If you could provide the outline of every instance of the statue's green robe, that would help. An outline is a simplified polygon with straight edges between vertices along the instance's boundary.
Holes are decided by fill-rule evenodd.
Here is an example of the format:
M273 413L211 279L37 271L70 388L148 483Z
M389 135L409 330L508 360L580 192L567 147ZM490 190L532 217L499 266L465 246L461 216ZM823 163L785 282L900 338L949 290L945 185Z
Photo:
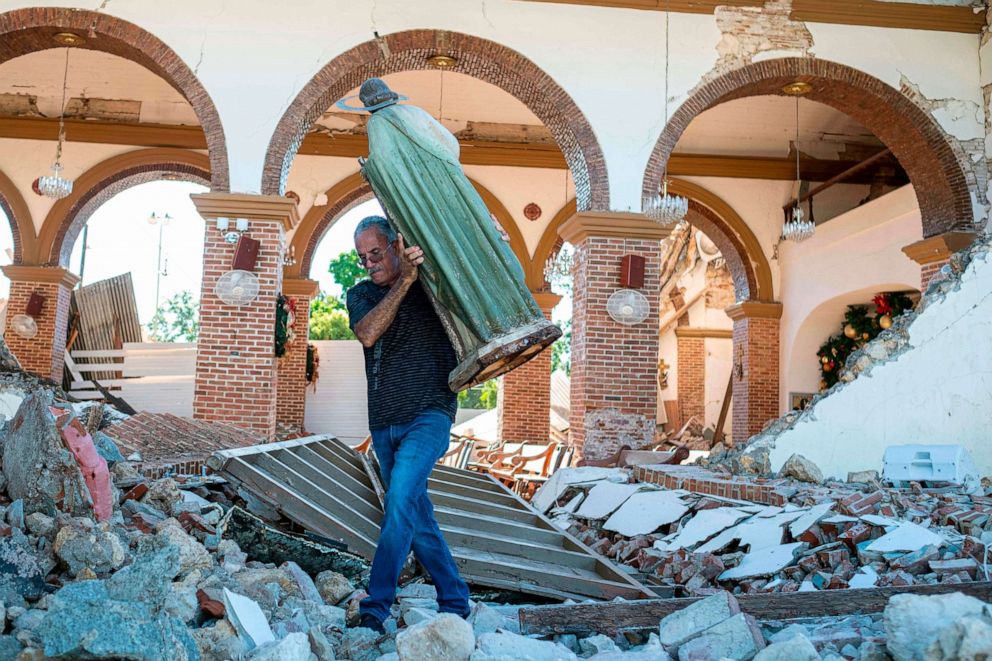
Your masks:
M424 110L412 105L394 105L375 111L368 122L369 156L363 165L363 173L392 222L403 235L407 246L418 245L425 250L425 263L421 268L421 277L433 299L461 364L490 353L496 345L517 339L557 331L546 320L525 283L522 267L496 228L494 220L475 188L466 176L458 159L459 146L454 136ZM465 379L468 365L460 365L451 376L452 387L463 387Z

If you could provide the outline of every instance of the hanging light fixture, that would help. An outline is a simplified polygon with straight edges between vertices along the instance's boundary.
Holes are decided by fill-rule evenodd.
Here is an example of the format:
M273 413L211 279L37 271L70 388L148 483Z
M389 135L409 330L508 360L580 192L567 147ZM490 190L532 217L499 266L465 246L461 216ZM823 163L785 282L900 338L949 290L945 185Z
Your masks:
M797 192L794 205L786 212L787 216L782 229L782 237L787 240L800 242L812 237L815 232L815 224L811 216L807 219L801 206L800 196ZM800 97L806 94L812 89L810 85L802 81L796 81L783 87L784 94L795 96L796 131L794 147L796 154L796 181L801 183L800 168L799 137L800 133L799 116L799 103Z
M662 175L661 190L644 201L644 211L647 216L665 227L672 227L686 216L688 209L688 198L676 195L669 195L668 190L667 163ZM668 111L669 95L669 20L670 16L666 3L665 18L665 63L664 86L664 124L666 127L669 117Z
M73 182L61 176L62 167L61 160L62 151L65 134L64 120L67 86L67 80L69 61L69 47L67 47L64 74L62 97L62 103L60 111L58 141L55 161L51 168L53 174L39 177L38 188L42 195L56 200L64 198L72 193Z

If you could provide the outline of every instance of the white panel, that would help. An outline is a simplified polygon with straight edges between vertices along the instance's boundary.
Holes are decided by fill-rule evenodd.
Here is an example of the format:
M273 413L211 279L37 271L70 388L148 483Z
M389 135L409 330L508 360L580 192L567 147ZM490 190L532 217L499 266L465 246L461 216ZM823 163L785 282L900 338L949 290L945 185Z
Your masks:
M363 440L368 434L367 395L362 346L357 340L345 341L313 341L320 355L320 374L316 389L308 388L307 393L305 427L311 433L332 433L344 442L353 445Z

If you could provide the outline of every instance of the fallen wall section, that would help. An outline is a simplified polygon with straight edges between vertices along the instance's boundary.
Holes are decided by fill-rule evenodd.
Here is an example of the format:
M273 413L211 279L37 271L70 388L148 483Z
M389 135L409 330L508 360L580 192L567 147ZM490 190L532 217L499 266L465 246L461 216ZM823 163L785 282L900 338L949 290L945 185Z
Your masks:
M800 414L789 413L753 439L744 454L757 458L767 452L771 470L776 471L795 452L815 462L826 476L845 478L849 470L880 469L886 446L913 443L960 444L968 449L983 475L992 475L992 260L989 236L983 237L969 249L954 256L942 279L932 283L916 314L897 320L897 324L850 357L842 382Z

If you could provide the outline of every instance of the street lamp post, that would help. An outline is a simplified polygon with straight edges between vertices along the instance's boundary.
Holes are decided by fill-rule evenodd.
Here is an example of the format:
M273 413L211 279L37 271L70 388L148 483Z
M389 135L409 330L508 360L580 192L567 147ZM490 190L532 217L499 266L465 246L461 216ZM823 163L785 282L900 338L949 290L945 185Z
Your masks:
M158 310L160 299L160 279L163 274L162 263L162 251L163 231L165 226L173 219L168 213L161 216L152 211L147 221L150 224L159 226L159 232L157 252L156 282L155 309Z

